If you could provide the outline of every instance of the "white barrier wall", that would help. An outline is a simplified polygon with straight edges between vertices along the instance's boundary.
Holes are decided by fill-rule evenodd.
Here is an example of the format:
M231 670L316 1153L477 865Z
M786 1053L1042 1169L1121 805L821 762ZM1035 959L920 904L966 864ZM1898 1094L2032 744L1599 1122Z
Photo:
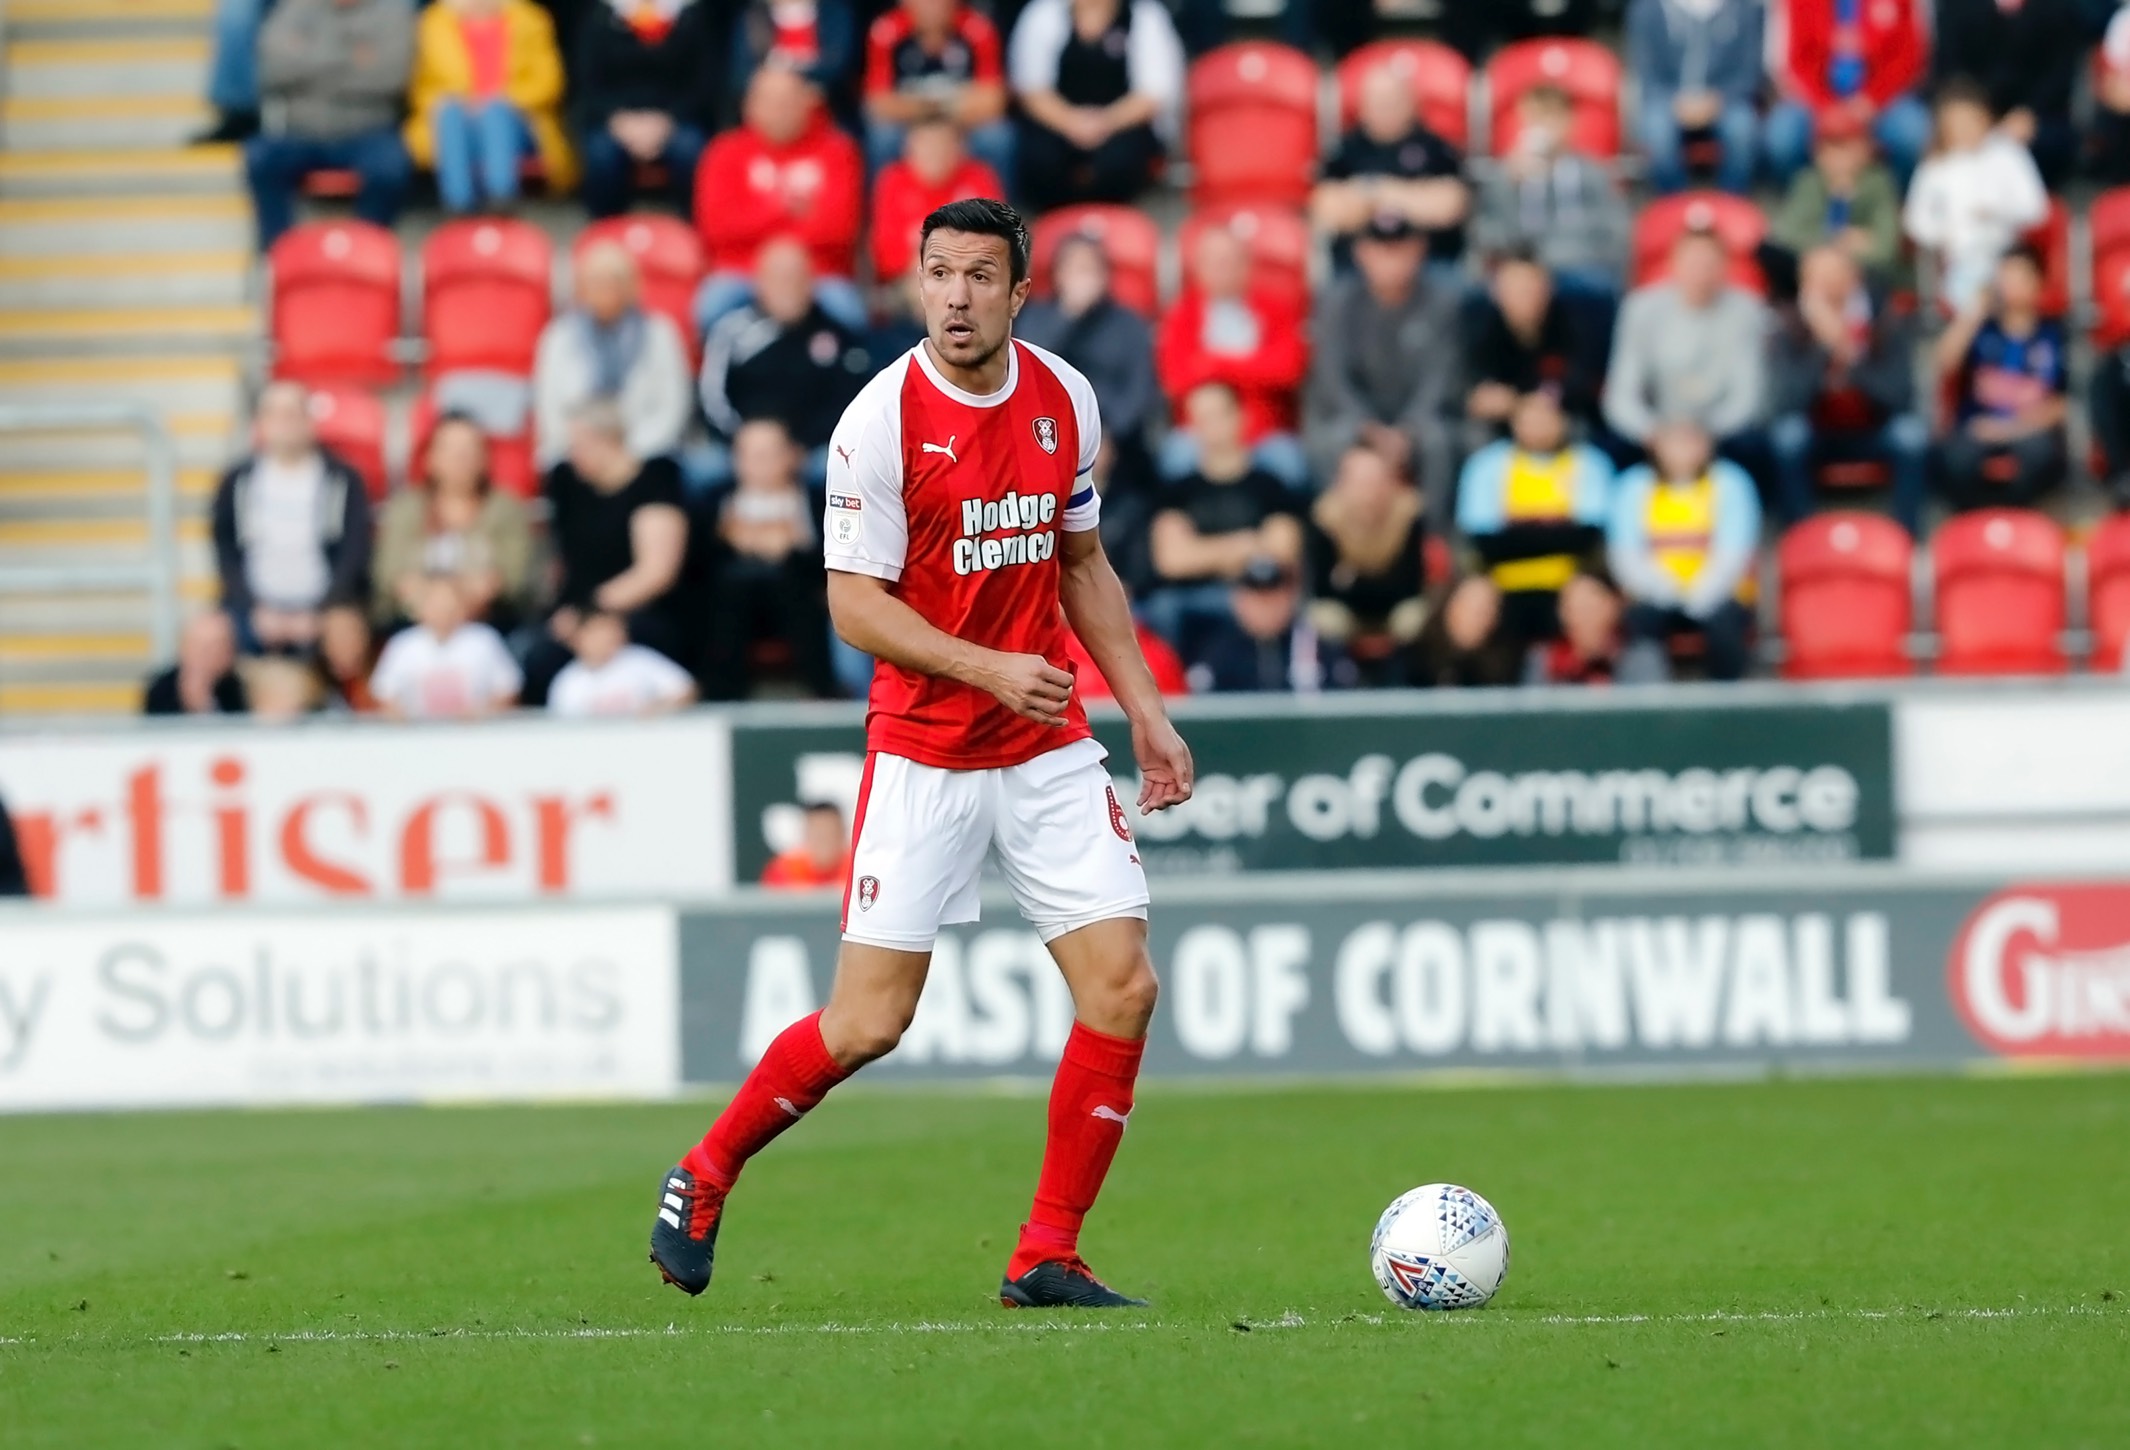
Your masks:
M2010 686L1959 694L1925 694L1897 699L1894 708L1894 753L1899 859L1918 866L2000 871L2112 871L2130 869L2130 688L2110 684L2082 689Z

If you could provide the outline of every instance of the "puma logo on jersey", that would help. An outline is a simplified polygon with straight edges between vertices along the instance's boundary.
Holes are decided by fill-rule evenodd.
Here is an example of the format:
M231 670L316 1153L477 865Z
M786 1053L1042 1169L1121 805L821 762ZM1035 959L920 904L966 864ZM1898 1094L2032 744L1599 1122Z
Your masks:
M835 445L834 451L847 468L852 466L852 455L849 449L841 445Z
M924 443L921 447L921 454L941 454L947 456L951 462L958 463L958 459L954 453L953 446L957 435L951 435L945 445L930 443Z
M1130 1115L1130 1109L1121 1114L1106 1105L1098 1105L1092 1109L1091 1115L1099 1119L1116 1122L1122 1128L1127 1128Z

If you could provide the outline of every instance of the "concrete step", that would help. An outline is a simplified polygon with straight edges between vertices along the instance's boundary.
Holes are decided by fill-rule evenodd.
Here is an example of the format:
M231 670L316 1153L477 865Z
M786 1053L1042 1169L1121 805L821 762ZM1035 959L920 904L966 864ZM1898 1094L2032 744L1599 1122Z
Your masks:
M43 360L0 359L0 403L16 404L122 400L146 402L168 414L234 413L241 399L241 370L235 358L164 356L117 358L63 358ZM8 457L13 466L22 466L11 450Z
M80 518L29 519L17 517L0 518L0 554L20 563L35 550L50 558L99 552L115 556L137 554L147 547L147 524L138 514L132 517L86 519ZM203 511L192 511L177 521L181 548L209 541L209 521Z
M0 717L42 717L57 721L69 718L137 714L141 707L142 681L89 683L0 683Z
M30 634L105 633L150 633L152 609L147 595L139 591L12 596L5 600L7 630L12 633ZM209 574L183 579L180 592L188 608L211 606L219 599L219 582Z
M197 98L205 94L211 49L208 38L17 40L7 46L5 54L6 95L18 99L45 99L58 97L179 95Z
M248 250L254 246L256 235L247 197L231 195L132 195L112 197L41 196L0 199L0 256L134 255L163 250L178 252Z
M49 633L10 632L0 635L0 674L92 662L116 664L135 671L147 665L151 650L149 636L146 631L107 633L73 631Z
M125 147L0 153L0 198L90 196L126 197L144 194L237 196L243 184L242 150L232 144L194 147Z
M5 11L9 34L20 39L136 39L163 36L193 39L207 33L215 0L10 0Z
M243 250L71 256L0 257L0 312L163 307L193 309L236 306L248 302L252 292L254 256Z
M247 302L227 306L62 308L0 311L0 357L56 358L88 355L159 354L175 347L212 355L238 355L254 347L261 337L258 310Z
M144 506L146 475L141 469L70 470L0 472L0 518L139 516ZM216 471L208 468L182 469L176 479L180 509L205 510L219 479Z
M73 96L13 98L0 105L0 137L8 150L20 152L91 150L128 146L180 146L213 122L213 109L198 94Z
M0 450L4 450L6 471L12 475L59 475L121 471L137 474L146 461L139 435L120 429L53 429L0 432ZM231 461L238 438L238 417L233 409L164 413L163 421L172 434L179 468L218 474Z

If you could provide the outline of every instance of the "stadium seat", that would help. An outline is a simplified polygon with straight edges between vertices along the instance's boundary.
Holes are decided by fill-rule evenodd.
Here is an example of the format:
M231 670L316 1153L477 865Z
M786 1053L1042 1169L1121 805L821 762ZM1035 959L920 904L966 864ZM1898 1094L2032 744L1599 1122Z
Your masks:
M573 265L589 247L607 241L618 242L636 259L642 278L644 304L652 311L668 317L679 330L693 360L699 357L699 342L693 317L693 299L708 266L698 233L691 226L672 216L637 214L594 222L579 233L572 250Z
M1767 218L1750 199L1713 191L1695 191L1657 198L1643 208L1635 223L1632 245L1632 284L1639 287L1660 279L1667 268L1669 255L1679 236L1689 230L1714 230L1730 254L1730 282L1762 295L1767 288L1756 253L1767 231Z
M1940 650L1936 672L1947 675L2057 674L2067 669L2059 637L2066 623L2064 533L2054 521L2034 510L1996 508L1958 515L1942 525L1931 542Z
M1041 216L1033 226L1031 265L1037 294L1049 295L1051 264L1060 241L1070 235L1085 235L1099 242L1110 260L1113 293L1119 302L1151 318L1159 311L1159 258L1162 238L1158 225L1142 211L1119 205L1091 204L1060 208Z
M283 236L269 253L271 333L274 375L311 384L386 385L396 380L401 370L391 352L401 328L401 249L393 232L355 220L300 225Z
M425 373L432 378L451 371L482 370L529 376L539 335L552 315L553 255L547 235L529 224L505 218L452 221L439 228L423 248L423 336L429 347Z
M2088 214L2091 253L2090 294L2096 313L2093 341L2096 348L2113 349L2130 340L2130 186L2109 191L2095 200Z
M1180 255L1189 259L1199 234L1210 226L1223 226L1243 240L1250 250L1253 264L1253 281L1285 291L1307 307L1309 296L1309 268L1314 242L1308 224L1300 214L1286 208L1239 205L1198 211L1186 218L1178 232Z
M2095 639L2091 667L2096 671L2117 672L2123 670L2126 643L2130 643L2130 514L2115 513L2102 520L2086 544L2087 619Z
M524 499L536 498L540 492L540 478L535 464L531 423L529 417L525 430L513 437L486 432L489 448L490 480L495 488ZM409 422L410 449L408 474L411 480L420 472L424 455L440 414L433 392L425 391L414 405Z
M1875 678L1912 674L1914 666L1902 648L1913 619L1911 570L1913 546L1905 530L1882 515L1834 511L1811 518L1790 529L1782 539L1777 554L1780 628L1787 647L1782 674L1791 679Z
M1567 92L1574 108L1570 139L1576 148L1603 161L1617 158L1621 152L1623 73L1618 55L1597 41L1569 38L1541 38L1502 46L1488 62L1485 71L1490 153L1504 156L1516 141L1516 104L1523 92L1539 84L1551 84Z
M1465 58L1447 45L1420 39L1391 39L1372 42L1354 51L1338 66L1339 124L1342 132L1355 124L1361 78L1387 62L1409 75L1423 123L1430 130L1463 150L1469 143L1472 70Z
M1318 158L1318 71L1312 59L1296 49L1271 42L1241 42L1216 48L1193 63L1188 74L1186 151L1193 168L1193 201L1200 206L1246 201L1303 204L1307 199Z
M312 388L309 398L309 412L318 443L358 471L372 500L381 500L390 492L385 456L386 410L377 396L355 387L325 386Z
M2060 196L2050 195L2049 216L2042 224L2025 234L2024 240L2040 252L2044 263L2041 308L2044 315L2060 319L2069 313L2071 305L2071 276L2072 272L2069 207Z

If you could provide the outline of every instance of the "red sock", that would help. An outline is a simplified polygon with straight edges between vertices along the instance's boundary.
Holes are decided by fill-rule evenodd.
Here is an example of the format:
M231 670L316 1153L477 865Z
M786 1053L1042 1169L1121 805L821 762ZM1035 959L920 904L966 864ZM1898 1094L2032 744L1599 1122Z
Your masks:
M1049 1103L1048 1134L1040 1177L1029 1221L1022 1226L1019 1244L1009 1263L1006 1277L1017 1278L1038 1263L1075 1256L1079 1231L1100 1190L1122 1138L1133 1103L1133 1090L1145 1042L1106 1035L1075 1021L1058 1067Z
M708 1178L729 1190L745 1162L817 1104L831 1088L850 1074L835 1062L824 1044L817 1012L787 1027L772 1043L698 1146L690 1150L681 1164L699 1178Z

